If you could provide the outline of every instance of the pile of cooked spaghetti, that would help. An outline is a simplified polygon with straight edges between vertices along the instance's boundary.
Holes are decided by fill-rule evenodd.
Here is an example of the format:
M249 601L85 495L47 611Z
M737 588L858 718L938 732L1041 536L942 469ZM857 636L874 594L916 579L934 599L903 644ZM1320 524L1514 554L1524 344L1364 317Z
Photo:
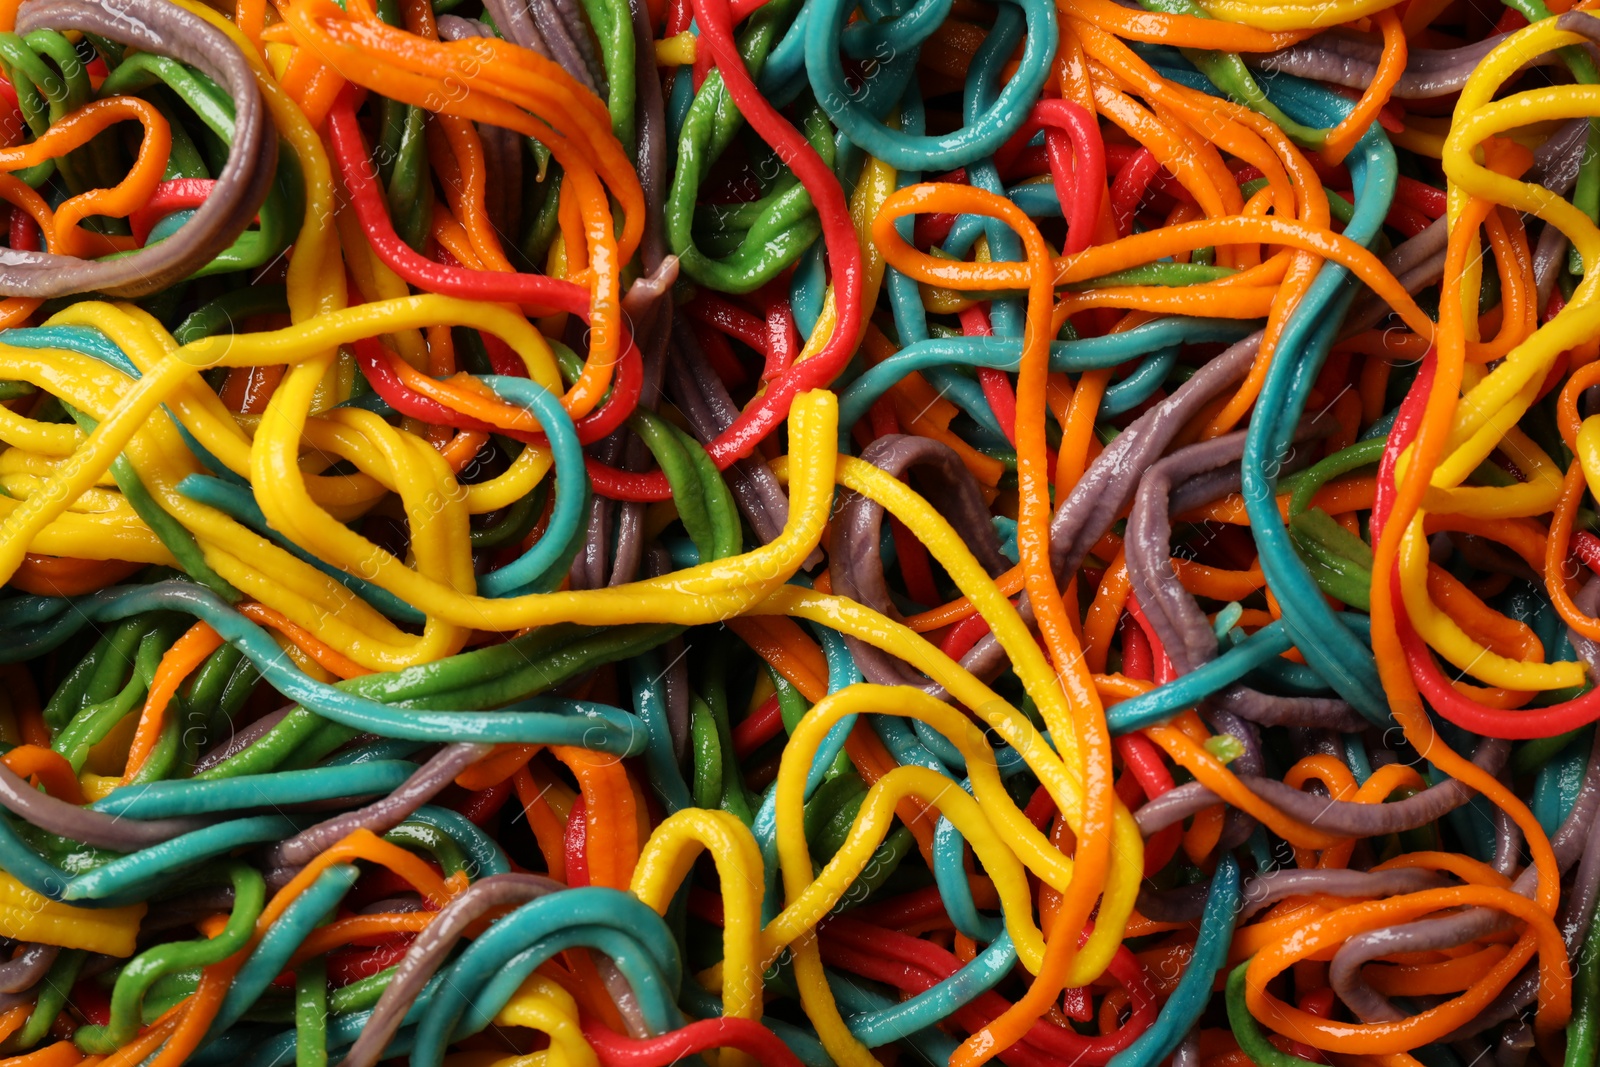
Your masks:
M5 0L0 11L0 1057L10 1066L651 1067L670 1064L1202 1067L1594 1067L1600 1031L1600 17L1563 0L1103 0L219 0Z

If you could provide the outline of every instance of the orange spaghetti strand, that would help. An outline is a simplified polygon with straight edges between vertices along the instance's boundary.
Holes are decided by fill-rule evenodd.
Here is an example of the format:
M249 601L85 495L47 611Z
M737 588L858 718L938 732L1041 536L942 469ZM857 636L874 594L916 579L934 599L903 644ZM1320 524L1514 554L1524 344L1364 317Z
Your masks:
M1058 0L1058 7L1063 13L1090 20L1097 26L1128 39L1171 46L1229 51L1252 51L1274 52L1291 46L1314 34L1315 30L1278 32L1262 31L1249 26L1186 15L1159 13L1121 7L1110 0Z
M572 746L552 746L549 752L568 766L577 780L583 796L590 884L626 890L638 858L642 843L639 838L634 793L623 764L613 756Z
M1084 641L1084 653L1091 670L1100 673L1104 671L1108 660L1112 636L1131 593L1131 582L1123 555L1120 551L1105 572L1083 623Z
M807 699L814 703L827 696L827 664L821 649L793 620L779 616L753 617L727 620L729 627Z
M0 760L15 774L43 786L47 793L59 800L78 805L86 803L80 783L70 763L65 757L49 748L34 744L24 744L11 749Z
M277 630L308 655L311 659L334 675L346 679L363 676L372 672L355 663L285 616L275 610L257 602L246 602L235 606L240 613L260 624Z
M177 640L162 657L151 684L127 758L125 778L130 780L143 765L159 740L165 723L166 710L181 684L210 654L223 645L223 638L204 621L196 623Z
M906 618L904 623L915 632L925 633L942 628L976 613L976 609L965 596L944 605ZM1004 595L1011 597L1021 591L1023 586L1023 575L1020 565L1007 571L995 579L996 585Z
M74 1067L87 1062L84 1056L71 1041L59 1041L36 1051L5 1060L6 1067Z
M493 752L464 771L455 780L456 784L469 791L481 791L492 787L510 778L525 766L542 749L539 744L497 744Z
M1569 564L1569 546L1577 511L1586 490L1585 478L1579 461L1574 459L1564 479L1562 494L1553 512L1543 569L1546 588L1558 613L1566 624L1591 640L1600 639L1600 620L1584 615L1574 602L1568 589L1568 583L1576 577L1578 567Z
M26 1021L32 1010L31 1005L23 1004L12 1008L0 1016L0 1040L7 1038L18 1030Z
M1414 1048L1433 1041L1475 1017L1537 951L1540 977L1536 1026L1545 1030L1565 1024L1569 1010L1562 1005L1570 1002L1570 981L1564 945L1552 918L1532 900L1508 890L1472 885L1414 893L1342 908L1304 924L1296 937L1283 939L1258 953L1247 971L1246 997L1252 1014L1272 1029L1293 1034L1313 1047L1339 1053L1378 1054ZM1267 983L1287 965L1367 931L1405 923L1447 908L1473 905L1495 908L1527 923L1527 931L1508 954L1485 973L1462 996L1399 1021L1354 1024L1325 1020L1283 1003L1264 990Z
M1386 8L1373 15L1383 36L1383 46L1378 65L1370 83L1353 109L1326 137L1321 152L1328 163L1335 165L1342 163L1355 144L1376 119L1378 114L1387 103L1406 66L1408 51L1404 27L1394 8Z
M305 960L311 959L337 948L356 942L386 941L398 935L419 933L434 919L433 913L426 911L400 913L387 913L352 916L334 921L313 931L296 951L290 962L290 968Z
M91 216L127 217L150 199L166 168L171 148L171 128L165 116L153 105L137 97L121 96L92 102L63 118L36 140L25 146L0 148L0 170L15 171L65 154L82 146L117 122L136 119L144 128L144 136L135 163L123 180L110 189L91 190L66 200L54 211L53 230L56 246L62 254L84 257L132 249L131 239L117 239L81 230L78 223Z
M565 822L570 806L570 797L565 796L565 788L556 783L541 784L536 781L526 765L512 775L513 786L523 807L550 876L559 881L566 881L565 860ZM555 802L566 801L563 805L566 810L557 810Z
M1143 732L1164 749L1175 761L1229 804L1255 817L1280 837L1303 848L1325 849L1344 840L1300 822L1260 799L1246 787L1219 761L1182 731L1172 726L1155 726Z
M70 597L91 593L121 580L144 568L145 564L112 559L94 560L48 556L29 553L8 582L17 588L33 595Z

